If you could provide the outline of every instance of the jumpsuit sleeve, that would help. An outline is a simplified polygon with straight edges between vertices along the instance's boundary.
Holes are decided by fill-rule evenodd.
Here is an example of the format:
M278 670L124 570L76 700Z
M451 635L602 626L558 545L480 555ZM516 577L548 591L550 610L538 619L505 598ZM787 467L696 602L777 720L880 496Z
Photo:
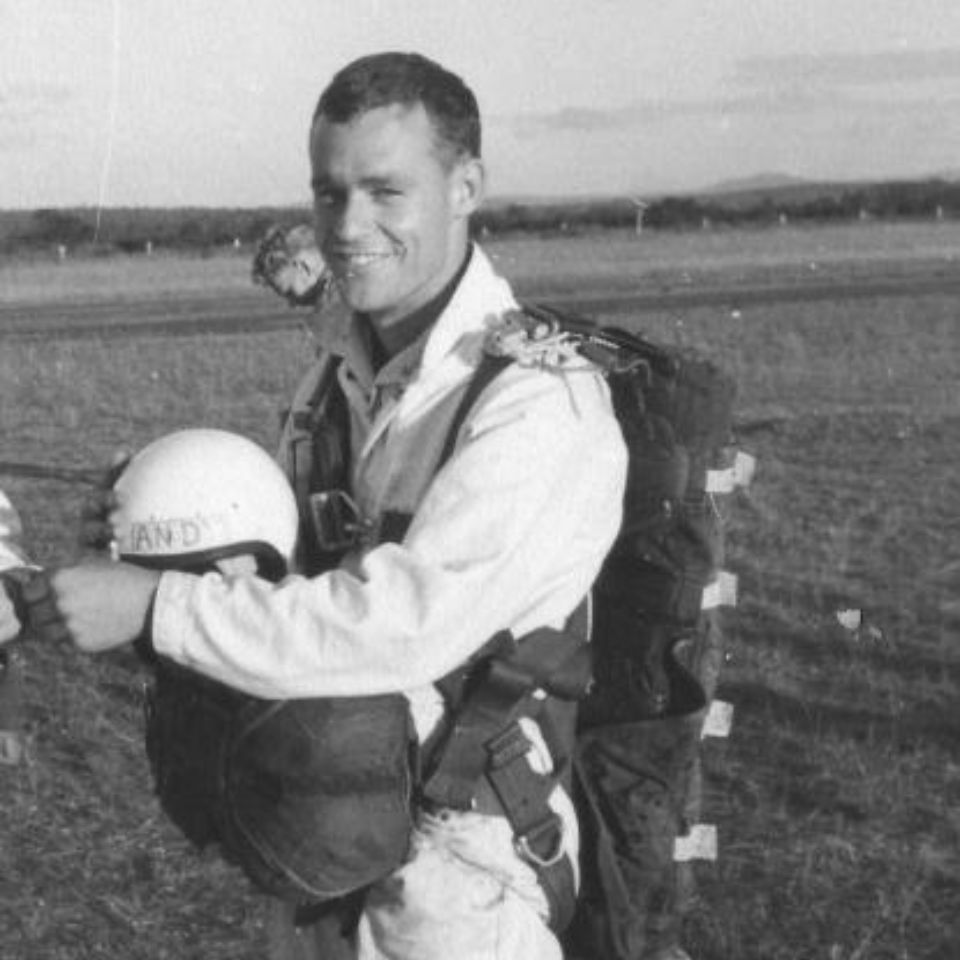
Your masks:
M253 576L228 580L214 573L199 577L166 572L161 579L154 608L153 637L157 652L249 693L269 698L363 695L402 691L432 683L467 658L498 630L511 628L516 636L540 626L559 626L588 591L619 529L627 455L605 383L591 368L562 374L514 368L501 375L473 411L450 460L429 485L402 544L382 544L369 551L352 571L340 569L310 579L292 575L275 586Z
M27 565L28 561L20 543L22 532L19 516L7 496L0 489L0 570Z

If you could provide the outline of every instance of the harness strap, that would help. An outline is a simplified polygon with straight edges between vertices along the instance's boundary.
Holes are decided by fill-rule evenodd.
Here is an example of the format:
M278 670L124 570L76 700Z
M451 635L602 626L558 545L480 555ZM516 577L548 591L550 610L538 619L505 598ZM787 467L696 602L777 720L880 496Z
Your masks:
M474 809L481 779L485 777L513 831L516 853L535 869L549 905L551 926L560 931L568 924L575 904L574 870L563 848L562 822L547 802L554 788L567 771L569 760L554 736L545 706L549 695L569 701L583 696L589 683L589 653L587 646L588 605L586 601L579 606L562 631L543 627L517 641L508 633L498 634L487 648L494 650L478 661L462 683L463 699L459 706L454 705L454 722L434 754L434 767L424 783L423 796L427 804L464 810ZM532 769L527 756L531 745L519 722L524 716L541 720L555 768L545 775Z
M326 355L316 371L316 379L310 394L305 403L290 410L289 415L289 436L292 482L298 504L302 507L307 503L311 492L310 486L314 471L313 447L316 428L321 418L326 401L333 390L338 362L332 355ZM301 509L301 516L308 515L308 511Z
M551 677L555 672L566 673L585 666L581 638L570 632L543 628L523 638L519 643L506 632L496 635L494 649L507 647L505 652L482 658L467 675L463 702L454 705L454 723L438 745L432 770L425 780L423 794L428 801L437 805L466 811L473 808L478 782L487 769L491 754L490 743L522 716L535 716L546 694L552 690ZM570 690L565 684L563 691L566 696ZM537 691L544 691L538 700Z
M505 356L496 356L489 354L483 354L479 363L468 384L455 413L449 429L437 463L436 472L446 464L452 454L460 431L467 417L486 387L490 385L499 373L513 362L512 358Z
M341 358L326 354L315 369L312 387L307 397L289 412L287 428L287 444L290 480L295 496L301 523L298 547L298 561L303 569L315 572L336 566L342 555L343 545L326 542L330 538L320 535L319 530L326 530L339 502L325 503L325 496L349 489L349 413L346 400L339 386L337 374Z
M534 869L548 902L551 926L558 931L564 929L572 917L576 896L574 870L563 844L563 828L561 818L549 805L549 797L555 786L560 771L556 769L552 775L537 774L531 767L526 756L531 745L518 723L514 722L487 744L489 763L486 775L513 830L515 849L518 855Z

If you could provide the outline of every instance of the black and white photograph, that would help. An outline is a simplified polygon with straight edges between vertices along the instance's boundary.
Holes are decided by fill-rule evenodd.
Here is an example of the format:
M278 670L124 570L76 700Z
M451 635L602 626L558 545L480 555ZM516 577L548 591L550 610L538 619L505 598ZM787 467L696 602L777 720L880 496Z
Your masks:
M350 0L125 0L0 0L0 959L5 960L958 960L960 956L960 4L953 0Z

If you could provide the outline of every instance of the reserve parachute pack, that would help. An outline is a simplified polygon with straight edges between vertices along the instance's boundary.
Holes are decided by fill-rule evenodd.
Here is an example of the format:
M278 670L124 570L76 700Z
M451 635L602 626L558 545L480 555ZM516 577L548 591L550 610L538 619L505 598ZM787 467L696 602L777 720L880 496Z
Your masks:
M678 943L680 922L693 886L688 861L702 854L709 859L710 829L696 822L699 816L699 745L723 656L721 608L735 601L735 578L723 570L723 524L716 497L749 481L753 460L730 447L735 384L719 366L694 350L657 345L643 337L526 303L493 342L494 355L483 360L464 402L472 403L508 360L535 365L572 350L596 364L605 374L630 457L621 528L592 591L591 682L580 702L572 755L574 797L581 826L581 890L562 938L570 956L633 960L667 951ZM461 409L455 427L467 414Z
M412 826L410 749L414 737L405 698L399 695L268 700L246 694L159 655L141 637L137 647L153 666L154 678L146 693L146 748L160 804L172 822L199 848L217 845L225 858L241 867L259 890L296 903L335 901L390 872L406 855ZM203 574L236 556L255 558L259 576L273 583L283 578L294 554L299 528L298 505L287 476L269 453L244 437L218 430L194 429L171 432L143 448L127 463L114 484L118 505L110 515L115 549L121 560L150 568Z

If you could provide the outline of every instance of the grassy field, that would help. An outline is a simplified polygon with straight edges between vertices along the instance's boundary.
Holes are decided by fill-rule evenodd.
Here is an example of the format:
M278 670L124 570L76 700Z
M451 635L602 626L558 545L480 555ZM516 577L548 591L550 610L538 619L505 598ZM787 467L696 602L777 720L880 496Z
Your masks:
M698 868L700 901L687 923L687 945L696 960L952 960L960 951L960 298L932 296L676 312L607 318L710 351L739 378L739 444L760 460L755 484L728 504L728 567L740 576L741 607L728 618L728 658L718 694L737 709L730 740L705 742L708 819L719 825L720 859ZM0 770L0 957L11 960L252 960L262 955L261 915L256 901L224 866L195 857L164 821L151 795L141 746L140 669L125 653L90 661L67 649L36 646L26 650L29 763ZM81 464L105 462L116 447L135 447L175 427L204 424L234 428L272 445L278 409L311 351L307 333L41 342L0 339L0 421L4 459ZM811 268L848 277L957 269L960 229L933 226L629 238L622 236L494 243L492 251L505 271L531 290L561 290L570 284L740 282L748 276L804 277ZM177 289L232 289L248 282L243 258L74 262L44 286L38 264L0 267L6 302L62 297L176 296ZM11 480L3 486L22 509L31 546L45 564L73 558L81 490L61 483ZM837 615L846 609L863 611L860 629L842 627Z
M816 228L794 227L749 231L649 232L638 238L626 231L612 231L579 238L519 236L491 241L488 247L502 271L515 280L522 291L559 292L589 289L658 288L786 280L801 283L828 278L955 274L960 263L960 220L935 223L877 223ZM153 256L57 260L55 256L0 260L0 304L69 301L99 302L203 293L213 296L250 291L250 250L225 249L202 257L175 256L159 249Z

